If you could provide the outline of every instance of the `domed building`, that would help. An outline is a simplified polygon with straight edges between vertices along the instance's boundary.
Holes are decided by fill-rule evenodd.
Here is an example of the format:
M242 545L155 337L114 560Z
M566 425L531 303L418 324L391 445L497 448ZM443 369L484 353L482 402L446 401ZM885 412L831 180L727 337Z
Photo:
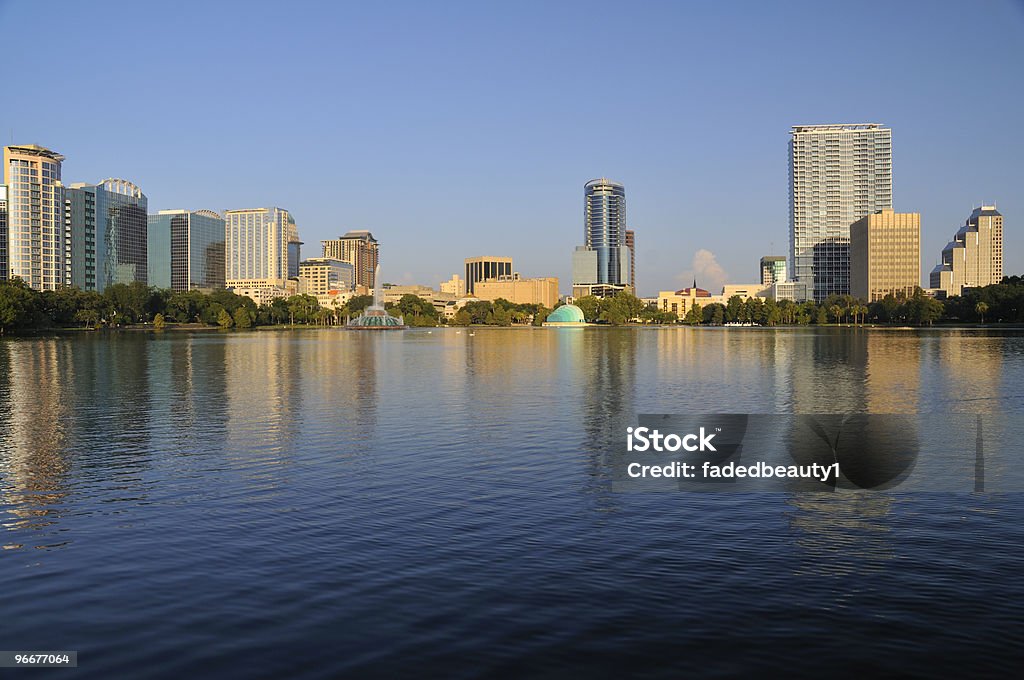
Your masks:
M577 306L571 304L567 304L557 308L549 314L543 324L546 327L582 327L587 325L583 311Z

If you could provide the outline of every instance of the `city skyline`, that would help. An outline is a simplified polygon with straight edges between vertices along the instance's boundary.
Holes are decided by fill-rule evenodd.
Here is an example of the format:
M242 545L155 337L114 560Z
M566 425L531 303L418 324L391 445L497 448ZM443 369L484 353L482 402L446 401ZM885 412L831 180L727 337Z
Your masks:
M139 95L131 99L127 118L110 119L97 93L73 83L59 106L8 108L5 144L40 144L64 155L64 182L123 176L144 189L152 211L280 204L292 210L308 245L362 228L379 234L387 246L383 274L389 282L435 284L459 271L464 256L498 252L516 259L524 276L557 276L566 286L582 220L577 187L589 177L609 176L629 187L629 226L642 232L637 255L642 296L674 286L756 280L759 257L787 252L786 144L793 125L876 121L893 130L893 208L921 214L922 270L934 267L948 238L977 206L994 204L1009 219L1005 240L1005 271L1024 272L1024 255L1014 226L1024 209L1019 193L1024 139L1014 123L1024 112L1024 95L1011 86L1022 51L1014 37L1024 22L1024 11L1009 1L966 7L950 3L889 7L883 32L869 11L847 15L829 40L814 35L809 3L768 9L751 4L724 8L653 5L637 8L616 27L623 39L612 68L623 88L622 97L596 112L583 102L586 30L612 31L569 8L461 8L459 28L417 6L397 6L393 17L369 8L347 14L325 6L321 29L304 14L266 7L246 18L249 32L273 25L285 36L316 34L287 54L262 55L231 34L191 55L162 54L156 47L186 20L148 8L109 16L128 42L95 45L98 58L116 59L115 47L139 55L126 65ZM228 72L242 84L263 88L282 87L292 102L271 114L251 109L246 120L217 116L207 107L167 110L158 94L187 87L198 97L224 97ZM40 55L42 69L65 64L86 39L75 30L86 8L70 6L46 19L57 48ZM856 39L865 49L818 63L776 40L782 29L806 32L818 50L838 39ZM301 177L268 162L266 150L301 147L318 150L302 157L308 171ZM391 22L412 41L386 54L359 36ZM737 54L724 54L696 32L733 21ZM949 50L967 21L986 26L984 51ZM32 70L11 69L9 89L31 99L46 91ZM21 26L41 17L32 3L0 4L0 19ZM999 107L963 107L961 101L988 93L998 97ZM233 18L230 8L197 6L205 18ZM28 49L29 35L11 35L10 53ZM503 196L511 185L531 199L509 203ZM518 51L523 37L540 50L535 57ZM343 89L316 87L312 79L326 76ZM693 45L675 39L679 27L694 32ZM128 26L144 21L152 25L135 39ZM419 103L414 114L398 104L412 95ZM491 41L476 37L497 24L503 27ZM706 107L688 106L697 92L709 98ZM412 33L420 24L435 29L428 38ZM756 59L762 51L774 54L771 66ZM326 40L327 33L340 30L346 40ZM431 95L440 84L454 97ZM906 36L898 45L888 42L892 33ZM310 74L293 81L293 74L308 67ZM612 144L594 144L605 133Z

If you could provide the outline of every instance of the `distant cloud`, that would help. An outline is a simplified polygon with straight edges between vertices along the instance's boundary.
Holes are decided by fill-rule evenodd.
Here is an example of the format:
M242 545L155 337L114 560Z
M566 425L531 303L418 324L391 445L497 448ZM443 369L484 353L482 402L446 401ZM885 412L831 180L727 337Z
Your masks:
M718 262L715 254L706 249L698 249L694 255L689 269L682 272L676 278L686 286L692 285L695 278L699 287L715 293L719 292L728 280L728 274Z

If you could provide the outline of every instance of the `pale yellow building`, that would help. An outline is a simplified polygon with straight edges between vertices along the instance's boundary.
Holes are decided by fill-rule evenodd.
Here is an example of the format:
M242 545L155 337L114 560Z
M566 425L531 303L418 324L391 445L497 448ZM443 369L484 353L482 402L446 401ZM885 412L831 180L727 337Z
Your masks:
M850 292L854 297L870 302L879 301L887 295L902 293L910 297L920 285L920 213L897 213L890 209L884 209L859 219L850 226Z
M942 252L942 261L930 273L930 287L948 296L960 296L964 287L979 287L999 283L1003 277L1003 217L994 206L983 206L974 210L964 226L960 228Z
M453 274L452 278L439 284L439 288L440 292L450 294L459 297L465 296L466 292L466 281L457 274Z
M474 295L483 300L493 301L502 298L514 304L539 304L552 309L558 301L559 295L559 279L555 277L550 277L523 279L515 276L475 282Z
M350 263L332 258L311 258L299 263L298 292L315 296L325 295L332 291L351 291L354 285L354 269Z
M737 295L744 300L759 296L765 292L765 288L759 284L726 284L720 295L712 295L709 291L695 286L675 291L661 291L658 296L657 303L658 310L664 312L673 312L681 319L696 304L703 308L712 304L727 305L730 298Z

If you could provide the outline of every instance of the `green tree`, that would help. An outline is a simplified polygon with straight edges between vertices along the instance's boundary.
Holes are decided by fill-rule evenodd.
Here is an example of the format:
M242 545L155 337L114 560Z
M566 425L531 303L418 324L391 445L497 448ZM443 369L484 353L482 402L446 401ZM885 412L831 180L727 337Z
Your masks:
M235 327L241 329L247 329L252 327L253 323L253 315L251 310L246 306L239 306L235 311L233 317Z
M738 295L733 295L728 299L724 313L726 322L732 323L740 321L743 308L743 299Z
M36 324L37 309L37 293L33 290L19 278L13 278L7 281L0 281L0 335L10 329L24 329Z
M701 305L695 302L693 305L684 317L684 323L691 325L700 325L704 320L704 314Z
M217 321L219 326L223 329L229 329L235 324L232 315L227 310L222 307L218 315Z
M155 330L164 330L166 324L164 314L157 312L153 318L153 326Z
M978 301L975 306L975 311L980 318L980 323L984 325L984 317L989 308L988 304L983 301Z
M452 320L451 324L457 326L469 326L472 322L472 318L467 310L464 307L458 310Z
M586 321L592 323L597 321L600 313L600 299L593 295L589 295L580 298L573 303L582 311Z
M353 317L359 316L366 308L373 304L373 296L369 295L359 295L351 298L347 304L349 314Z

